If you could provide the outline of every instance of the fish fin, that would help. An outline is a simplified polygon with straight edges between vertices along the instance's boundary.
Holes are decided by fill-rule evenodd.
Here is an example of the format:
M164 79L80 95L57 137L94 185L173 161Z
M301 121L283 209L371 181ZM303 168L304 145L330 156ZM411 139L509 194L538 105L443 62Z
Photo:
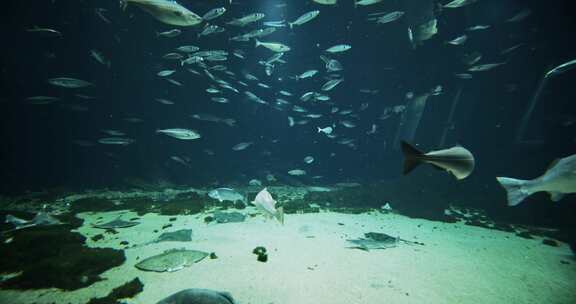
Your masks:
M546 170L547 173L550 169L551 169L556 166L559 161L562 159L559 158L557 158L553 160L549 165Z
M549 192L550 196L550 198L553 202L557 202L563 198L565 194L558 192Z
M525 186L527 182L526 180L522 180L504 177L496 177L497 181L503 186L507 193L508 202L508 206L515 206L519 204L527 197L532 194L532 193L527 190Z
M405 174L405 175L409 173L418 166L421 162L422 161L417 158L424 154L419 150L404 141L401 141L401 146L404 157L405 157L404 164L403 174Z
M284 212L283 207L279 207L278 209L277 207L277 211L275 215L276 218L283 226L284 222Z
M255 37L255 47L257 47L261 45L261 42L257 39Z

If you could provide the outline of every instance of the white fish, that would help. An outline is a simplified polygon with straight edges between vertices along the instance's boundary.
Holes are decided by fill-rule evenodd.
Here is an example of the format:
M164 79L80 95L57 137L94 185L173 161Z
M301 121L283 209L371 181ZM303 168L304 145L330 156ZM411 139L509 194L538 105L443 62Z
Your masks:
M211 190L208 194L209 197L217 200L220 202L226 201L230 201L234 202L239 201L245 202L246 200L245 196L241 194L233 189L229 188L216 188L218 189Z
M293 127L295 123L293 117L289 116L288 115L289 127Z
M262 23L266 26L273 27L285 27L286 25L286 21L284 20L280 20L282 21L269 21Z
M196 46L192 45L184 45L186 46L181 46L176 49L177 50L181 52L190 53L192 53L198 51L200 48Z
M382 0L360 0L355 2L355 6L359 5L364 6L372 5L384 1Z
M508 206L515 206L522 202L527 197L534 193L543 191L549 193L552 201L559 201L565 194L576 193L576 154L564 158L558 159L553 162L542 176L531 180L522 180L504 177L497 177L498 182L504 187L507 193L508 201Z
M264 18L266 14L260 13L253 13L231 21L226 24L237 26L242 26L242 27L246 25L260 20Z
M397 20L401 18L405 13L406 12L400 11L393 11L382 16L370 18L368 20L372 21L376 21L376 23L380 24L384 24L392 22Z
M160 98L158 98L154 99L160 103L167 105L171 105L175 104L174 102L169 100Z
M333 127L329 126L328 127L324 127L324 128L317 127L318 131L318 133L323 133L327 135L331 134L333 131Z
M279 94L286 96L292 96L293 94L287 91L282 90L278 92L280 93Z
M523 9L512 17L505 21L510 22L518 22L523 20L530 16L532 13L531 9L525 8Z
M288 170L288 174L294 176L302 176L307 174L308 173L304 170L300 169L294 169L289 171Z
M161 0L120 0L120 7L125 8L129 2L139 7L151 15L157 20L166 24L178 26L193 26L202 23L202 18L179 4L175 1Z
M453 0L442 7L449 8L457 8L462 7L468 5L477 1L478 0Z
M310 156L307 156L304 158L304 162L307 164L312 164L310 163L314 162L314 157Z
M161 133L171 137L183 140L192 140L200 138L201 136L197 131L188 129L178 128L173 128L171 129L160 129L155 132L157 133Z
M93 58L101 64L107 66L109 69L111 65L111 62L104 57L101 53L97 51L92 49L90 52L91 57Z
M475 31L488 29L492 26L488 25L477 25L473 26L466 28L466 31Z
M297 76L296 75L296 79L302 79L309 78L315 76L318 72L319 71L314 69L312 70L308 70Z
M554 68L546 73L545 77L548 77L560 74L569 70L575 67L576 65L576 59L569 61L562 64Z
M326 91L327 91L331 90L345 80L343 79L334 79L327 81L321 88L321 90Z
M468 71L472 72L487 71L497 67L506 63L492 63L490 64L486 64L476 65L469 68Z
M276 208L277 200L276 202L266 188L265 188L259 192L251 203L261 212L267 217L272 217L277 219L280 223L284 224L284 214L283 207Z
M242 142L237 144L232 147L232 150L237 151L241 151L246 149L252 145L253 145L253 142Z
M301 25L310 21L318 16L320 12L319 10L315 10L306 13L302 15L293 22L289 23L290 28L294 27L292 26L295 25Z
M336 53L343 52L347 51L351 49L351 46L346 44L341 44L330 47L324 51L331 53Z
M226 8L224 7L218 7L220 8L216 8L212 9L203 15L202 19L206 21L208 21L217 18L221 16L226 12Z
M356 124L350 121L344 120L346 121L342 121L339 123L348 128L352 128L356 127Z
M455 176L458 180L463 179L470 175L473 171L475 166L475 159L470 151L460 146L455 146L451 148L423 153L414 147L403 141L402 140L401 147L405 158L404 165L404 174L408 174L419 165L423 163L427 163L447 171Z
M256 47L261 46L265 46L263 47L267 48L272 51L281 53L286 52L291 50L290 47L281 43L273 42L261 42L257 39L255 39L255 45Z
M166 77L171 75L175 73L177 71L173 70L163 70L157 73L157 75L161 77Z
M467 40L468 39L467 35L462 35L460 36L455 38L447 42L448 44L455 45L460 45L464 44Z
M314 2L325 5L333 5L337 4L337 0L313 0Z
M48 79L48 83L52 85L67 88L71 88L73 89L78 88L82 88L90 86L93 86L93 84L89 82L82 80L73 78L65 77L57 77L59 78L54 78Z
M157 37L170 38L176 37L178 36L183 32L179 29L174 29L170 30L162 32L156 32Z
M248 182L249 187L250 186L255 186L260 187L262 186L262 182L260 180L256 179L253 179Z
M62 33L54 29L48 28L44 28L36 26L35 27L27 29L26 30L27 32L34 33L40 33L52 36L58 37L62 37Z
M106 138L102 138L97 141L101 144L114 145L120 145L125 146L130 144L134 142L134 140L129 138L121 137L110 137Z

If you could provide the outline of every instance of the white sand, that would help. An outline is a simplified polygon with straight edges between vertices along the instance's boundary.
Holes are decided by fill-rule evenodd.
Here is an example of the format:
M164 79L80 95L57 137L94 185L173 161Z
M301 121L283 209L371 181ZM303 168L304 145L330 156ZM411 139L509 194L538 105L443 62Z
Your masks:
M287 215L285 226L261 217L249 218L244 223L208 224L203 223L204 215L180 216L166 232L191 227L194 232L193 241L186 243L165 242L126 250L127 263L103 274L106 280L73 292L47 290L23 292L1 290L0 303L86 303L89 298L105 295L113 288L138 276L144 284L144 291L128 302L143 304L155 303L166 296L185 288L204 288L229 291L240 304L261 304L416 303L539 303L576 303L576 262L570 259L570 249L564 244L557 248L543 245L540 239L530 240L519 238L509 233L458 224L449 224L413 219L398 215L378 213L355 215L326 213ZM216 252L218 259L212 260L207 258L191 267L172 273L139 272L134 266L138 256L142 259L168 249L185 248ZM119 242L126 239L132 244L144 243L160 235L152 232L167 223L169 216L147 215L142 217L141 224L132 228L118 229L120 233L95 243L88 241L90 246L111 247L120 248ZM346 238L362 237L365 232L382 232L405 239L423 242L424 246L402 244L398 247L384 250L365 251L347 248ZM119 212L101 214L84 214L87 224L78 231L89 237L104 231L87 226L101 216L113 220ZM252 251L257 246L266 246L270 260L266 263L258 262ZM560 264L560 260L571 260L571 265ZM128 219L135 214L129 213L122 218Z

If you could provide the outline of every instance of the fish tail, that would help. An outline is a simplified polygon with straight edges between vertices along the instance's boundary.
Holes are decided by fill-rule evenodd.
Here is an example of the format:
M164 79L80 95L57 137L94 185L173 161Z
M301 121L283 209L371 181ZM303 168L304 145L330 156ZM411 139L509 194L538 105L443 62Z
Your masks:
M318 131L317 130L318 133L322 132L322 129L319 127L317 127Z
M404 165L403 174L406 174L405 175L409 173L422 163L422 162L419 157L423 155L423 153L422 152L404 141L401 141L401 144L402 152L404 156Z
M291 29L293 29L293 23L289 23L290 30Z
M278 209L277 207L277 211L275 215L276 219L282 224L284 224L284 211L283 207L279 207Z
M496 177L497 181L503 186L507 193L508 206L515 206L519 204L527 197L533 193L527 190L526 183L527 185L528 181L504 177Z
M259 40L255 38L255 47L257 47L262 44L260 42Z

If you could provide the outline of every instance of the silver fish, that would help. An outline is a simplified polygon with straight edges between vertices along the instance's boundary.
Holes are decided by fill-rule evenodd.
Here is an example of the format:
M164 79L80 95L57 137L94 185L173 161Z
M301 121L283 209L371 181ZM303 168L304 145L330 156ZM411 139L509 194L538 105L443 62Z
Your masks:
M245 202L246 201L246 197L233 189L229 188L219 188L211 190L208 194L210 198L218 200L219 202L228 201L234 202L239 201Z
M173 29L171 30L170 30L162 32L156 32L157 37L171 38L179 36L182 32L180 29Z
M266 14L258 13L253 13L231 21L226 24L237 26L244 26L251 23L258 21L264 18Z
M178 26L192 26L202 23L202 18L176 2L177 1L159 0L120 0L120 5L123 9L130 3L134 4L151 15L157 20L166 24Z
M473 3L477 1L478 0L453 0L442 7L449 8L457 8L465 6Z
M71 88L73 89L78 88L82 88L90 86L93 86L93 84L89 82L82 80L73 78L65 77L59 77L57 78L52 78L48 80L48 83L52 85L67 88Z
M192 140L200 138L201 136L197 131L188 129L178 128L174 128L172 129L160 129L155 132L157 133L161 133L171 137L183 140Z
M559 201L565 194L576 193L576 154L564 158L558 159L553 162L542 176L531 180L522 180L505 177L497 177L498 182L504 187L507 193L508 203L509 206L515 206L521 203L527 197L534 193L543 191L549 193L552 201Z
M306 13L302 15L294 21L290 23L289 24L290 28L293 28L293 25L301 25L308 22L312 20L318 16L320 12L319 10L315 10Z
M347 51L351 49L351 46L346 44L339 44L341 45L336 45L329 48L324 51L331 53L336 53L343 52Z
M134 142L134 140L129 138L121 137L109 137L105 138L102 138L97 141L101 144L114 145L120 145L125 146L130 144Z
M206 22L207 21L217 18L221 16L226 12L226 8L224 7L218 7L220 8L216 8L212 9L203 15L202 20L203 18Z
M334 79L327 81L321 88L321 90L326 91L327 91L331 90L345 80L343 79Z

